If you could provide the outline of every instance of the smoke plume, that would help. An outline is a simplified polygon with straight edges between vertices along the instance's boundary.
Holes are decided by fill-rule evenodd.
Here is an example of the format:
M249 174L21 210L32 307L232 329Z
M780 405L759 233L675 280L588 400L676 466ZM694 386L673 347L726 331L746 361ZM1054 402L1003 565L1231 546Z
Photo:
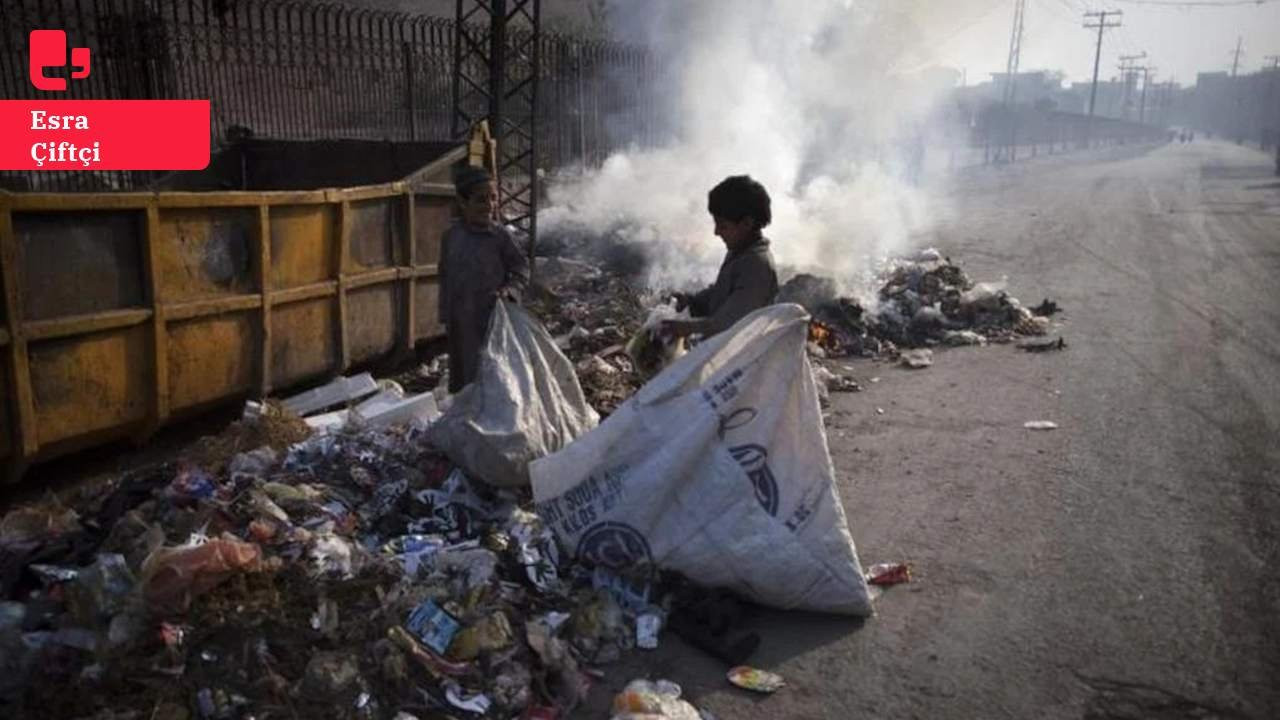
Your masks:
M687 287L709 283L725 252L706 209L707 191L727 175L749 174L766 185L773 199L773 223L766 231L779 264L794 271L814 270L844 282L856 282L876 260L901 251L942 212L936 200L911 180L928 134L929 117L946 83L937 73L918 72L929 63L928 41L963 16L962 3L941 4L922 0L697 0L630 0L610 7L615 36L646 45L671 65L673 81L662 97L637 100L664 104L673 140L664 146L616 153L597 169L552 183L538 226L546 234L599 235L640 247L648 260L647 279L654 286Z

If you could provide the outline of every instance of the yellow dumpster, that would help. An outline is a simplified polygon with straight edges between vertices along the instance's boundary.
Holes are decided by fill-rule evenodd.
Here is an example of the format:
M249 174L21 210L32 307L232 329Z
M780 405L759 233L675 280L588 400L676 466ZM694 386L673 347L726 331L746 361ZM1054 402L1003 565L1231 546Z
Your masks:
M493 146L483 125L468 144L248 141L215 157L206 172L173 174L152 192L96 193L0 193L0 373L0 458L15 479L32 462L123 437L143 438L164 424L221 403L270 393L412 348L416 341L441 335L436 306L439 240L452 215L451 166L462 161L492 168Z

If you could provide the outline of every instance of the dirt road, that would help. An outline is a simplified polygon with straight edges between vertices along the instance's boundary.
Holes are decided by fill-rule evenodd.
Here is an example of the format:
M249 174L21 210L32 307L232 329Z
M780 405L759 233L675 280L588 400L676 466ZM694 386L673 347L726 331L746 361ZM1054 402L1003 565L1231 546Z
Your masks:
M890 589L877 603L877 616L867 621L768 612L753 623L765 640L753 663L782 673L791 685L777 696L762 699L726 687L722 665L667 635L662 648L613 669L594 695L596 710L629 678L647 673L675 680L719 718L1280 718L1280 366L1280 186L1266 155L1223 143L1200 142L1091 157L1043 158L1011 169L975 171L952 193L949 219L921 241L950 253L978 280L1008 275L1011 293L1032 304L1047 296L1061 302L1065 352L1029 356L1009 346L940 352L934 368L915 372L861 361L851 365L856 376L881 378L861 394L836 395L829 440L862 562L911 561L917 581ZM1027 420L1053 420L1061 429L1042 433L1022 429Z

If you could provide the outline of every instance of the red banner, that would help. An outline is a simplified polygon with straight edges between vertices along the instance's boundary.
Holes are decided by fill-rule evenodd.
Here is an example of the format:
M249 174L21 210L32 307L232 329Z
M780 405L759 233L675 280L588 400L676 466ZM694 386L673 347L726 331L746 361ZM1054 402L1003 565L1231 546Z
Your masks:
M61 171L78 170L201 170L208 166L210 155L210 102L206 100L0 100L0 169Z

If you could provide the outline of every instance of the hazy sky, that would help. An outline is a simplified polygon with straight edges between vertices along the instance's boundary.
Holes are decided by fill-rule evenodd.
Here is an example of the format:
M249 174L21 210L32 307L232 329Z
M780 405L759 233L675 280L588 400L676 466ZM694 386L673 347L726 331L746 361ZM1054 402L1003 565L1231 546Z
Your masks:
M1230 70L1237 38L1243 36L1244 54L1241 59L1241 72L1258 70L1267 55L1280 55L1280 1L1273 0L1260 5L1213 7L1168 7L1135 3L1122 0L1106 3L1101 0L1028 0L1021 70L1061 69L1071 82L1091 79L1097 32L1081 28L1084 11L1123 10L1121 29L1105 31L1100 79L1116 76L1119 55L1147 52L1147 62L1158 68L1160 82L1172 77L1183 84L1193 84L1198 71ZM950 29L931 29L939 63L967 69L970 84L987 79L989 72L1005 70L1014 0L966 0L964 14ZM1226 2L1232 0L1202 0L1206 2Z

